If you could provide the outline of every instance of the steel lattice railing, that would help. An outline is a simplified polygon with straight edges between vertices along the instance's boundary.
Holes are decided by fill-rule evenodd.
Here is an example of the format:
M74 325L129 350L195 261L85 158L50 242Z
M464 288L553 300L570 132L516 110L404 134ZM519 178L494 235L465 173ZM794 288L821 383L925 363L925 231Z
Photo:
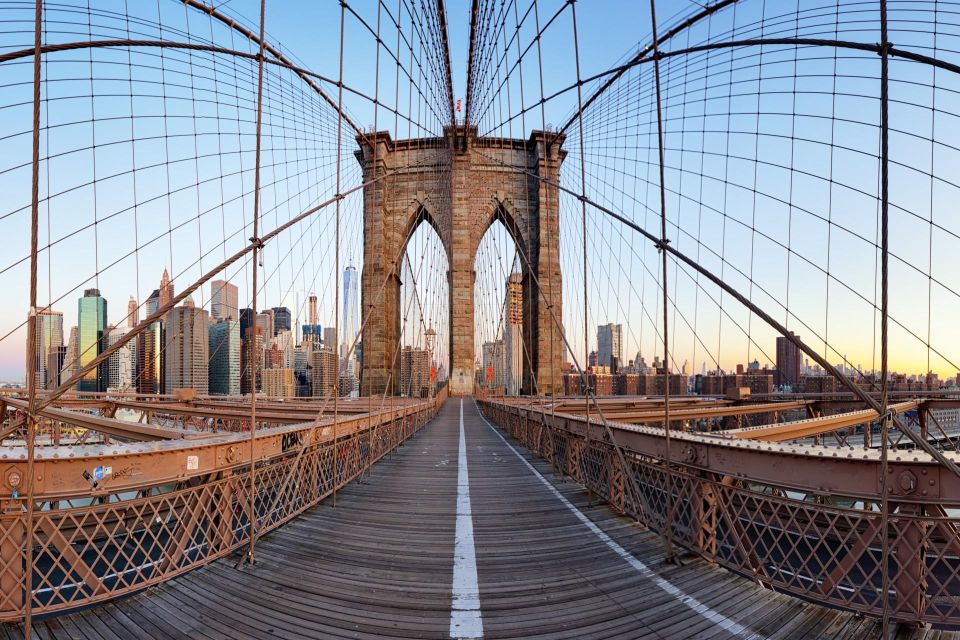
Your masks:
M723 473L724 462L699 460L694 463L673 462L668 469L661 458L625 447L629 469L640 494L633 497L613 445L601 439L584 439L584 418L547 412L487 401L480 404L487 417L560 472L571 477L619 511L662 533L671 503L672 542L723 567L773 589L821 604L878 617L883 614L881 513L877 504L838 496L818 496L817 478L812 476L808 493ZM893 619L952 627L960 625L960 517L950 515L950 498L941 495L940 499L896 497L889 516L890 555L888 605ZM940 483L920 470L917 485ZM848 465L863 465L863 460L850 459ZM738 452L731 449L729 460L736 460ZM667 500L668 486L672 492L672 501Z
M241 463L160 487L147 486L113 495L106 491L90 492L91 504L75 507L76 495L64 495L62 499L48 493L35 511L32 523L34 546L29 590L34 614L62 611L106 600L154 585L235 551L250 542L250 504L254 505L257 537L285 523L360 476L371 465L401 445L430 421L443 401L445 394L402 413L382 413L334 438L330 426L306 430L302 453L295 446L259 461L254 484L249 481L249 464ZM0 621L23 619L26 594L26 514L17 503L17 511L0 515ZM249 487L256 486L256 496L250 500Z

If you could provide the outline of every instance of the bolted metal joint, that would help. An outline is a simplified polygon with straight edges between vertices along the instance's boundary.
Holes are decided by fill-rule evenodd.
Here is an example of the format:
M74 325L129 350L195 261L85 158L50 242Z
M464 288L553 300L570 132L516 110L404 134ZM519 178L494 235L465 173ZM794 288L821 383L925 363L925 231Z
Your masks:
M899 487L904 494L910 494L914 492L918 485L917 477L914 473L908 470L899 473L898 482Z

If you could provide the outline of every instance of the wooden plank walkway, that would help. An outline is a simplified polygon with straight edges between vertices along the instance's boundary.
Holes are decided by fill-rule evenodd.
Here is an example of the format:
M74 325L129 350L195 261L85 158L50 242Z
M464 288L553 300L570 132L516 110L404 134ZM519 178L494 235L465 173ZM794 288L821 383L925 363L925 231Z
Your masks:
M36 623L39 638L115 639L142 638L449 638L457 513L460 399L448 400L439 417L397 452L376 466L371 477L338 493L336 508L328 501L261 540L254 568L234 569L234 560L223 560L126 599ZM601 505L590 506L585 492L575 483L561 481L547 466L508 442L483 419L470 398L462 402L476 570L483 638L810 638L863 639L880 637L877 622L809 604L767 590L698 559L687 559L683 567L664 564L660 538ZM921 630L914 635L904 631L899 637L947 638L955 635ZM23 637L22 628L7 624L2 631L9 637Z

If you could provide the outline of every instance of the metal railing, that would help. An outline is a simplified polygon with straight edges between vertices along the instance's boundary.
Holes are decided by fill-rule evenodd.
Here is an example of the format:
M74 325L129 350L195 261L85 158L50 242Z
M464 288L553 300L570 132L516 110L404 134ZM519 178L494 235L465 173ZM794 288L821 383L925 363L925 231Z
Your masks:
M832 456L824 447L778 447L765 443L731 442L675 432L671 466L664 465L663 448L641 428L611 424L626 455L627 469L620 462L612 444L601 437L586 438L586 418L569 414L553 414L505 402L483 401L480 408L491 420L540 457L608 502L616 510L660 533L669 519L674 544L771 589L824 605L878 617L883 615L881 496L878 457L836 449ZM960 627L960 496L952 475L918 452L893 458L890 464L889 565L888 607L894 621ZM639 495L632 495L626 474L632 474ZM765 464L771 473L751 473ZM777 474L784 476L783 485L770 479ZM781 473L788 465L795 468L791 473ZM806 488L796 479L806 477Z
M295 517L363 474L375 462L404 443L431 420L447 395L444 389L439 397L395 410L345 417L336 425L308 425L264 430L263 454L256 459L254 483L250 482L250 463L242 454L245 449L216 440L203 448L176 481L157 484L155 480L136 488L127 483L120 489L92 487L85 497L70 486L60 494L46 483L33 512L33 522L28 522L24 500L10 494L4 498L5 511L0 517L0 620L12 621L24 619L26 598L31 597L33 614L57 612L115 598L161 582L226 555L249 543L252 521L258 537ZM28 525L33 527L33 555L28 567L25 539ZM144 453L164 458L164 464L185 456L180 452ZM133 467L110 469L120 482ZM205 455L215 456L213 464L198 464ZM4 472L14 474L23 462L16 462ZM43 465L38 465L38 484L42 482ZM250 499L250 486L256 487L254 500Z

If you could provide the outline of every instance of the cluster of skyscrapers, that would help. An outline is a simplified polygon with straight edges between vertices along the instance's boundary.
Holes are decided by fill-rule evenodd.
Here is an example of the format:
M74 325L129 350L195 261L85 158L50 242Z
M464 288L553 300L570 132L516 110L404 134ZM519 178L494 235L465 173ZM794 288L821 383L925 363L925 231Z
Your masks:
M727 371L718 368L708 372L705 361L700 373L693 375L687 362L671 363L669 388L672 395L725 395L733 393L769 394L776 393L834 394L841 391L838 381L821 368L804 362L800 348L789 337L779 336L775 340L776 366L762 365L757 359ZM585 365L586 383L592 393L602 395L662 395L664 391L664 376L668 368L658 355L649 366L639 351L633 359L625 360L623 324L607 323L597 327L596 341L597 349L589 352ZM477 373L477 384L496 393L515 395L521 392L523 370L522 313L522 290L520 274L514 273L508 278L500 338L483 343ZM888 388L893 391L923 391L936 390L944 386L935 373L913 376L891 372ZM846 375L870 389L879 389L879 375L841 363L835 366ZM571 363L564 366L564 393L575 396L584 393L584 380ZM953 384L960 387L960 372Z
M763 365L756 359L727 370L716 368L708 372L704 361L700 373L691 374L688 363L672 363L670 377L671 394L726 395L733 393L770 394L776 393L835 394L842 391L840 383L823 369L804 361L799 347L788 337L778 336L775 341L775 366ZM597 328L597 350L589 352L586 371L588 384L593 394L658 395L663 393L663 378L667 368L657 355L649 366L638 351L635 358L623 365L623 325L610 323ZM945 386L934 373L912 376L891 372L889 386L890 391L931 391ZM871 390L879 390L880 376L839 362L835 367L859 384ZM581 394L583 381L572 365L567 365L564 380L565 392L574 395ZM960 387L960 373L953 384Z
M200 395L237 395L251 393L251 376L257 392L270 396L303 396L350 395L357 392L362 344L353 344L358 332L358 278L354 266L344 271L343 343L338 346L336 329L318 324L316 295L309 295L307 307L308 322L302 325L298 344L291 310L284 306L274 307L255 314L250 308L238 308L238 287L222 279L211 282L210 311L196 306L191 297L170 308L98 366L85 373L74 385L77 392L135 392L143 394L167 394L190 388ZM66 382L106 350L116 345L139 323L141 306L131 297L123 326L108 324L108 302L98 289L90 288L78 301L77 323L65 337L63 312L51 310L39 311L36 344L27 346L27 371L34 369L38 388L52 390ZM147 319L174 300L174 285L165 269L159 285L142 305Z
M437 371L434 367L433 361L436 333L431 326L425 333L425 348L416 348L406 345L400 353L400 394L409 397L430 397L433 386L437 379Z
M477 381L480 386L500 390L507 395L517 395L521 392L523 381L524 346L523 341L523 299L521 274L514 272L507 278L503 309L502 330L500 339L485 342L482 346L481 360L482 364Z
M190 297L154 319L143 331L74 383L77 392L136 392L142 394L170 394L188 388L201 395L238 395L251 393L251 381L257 392L273 397L351 395L358 393L362 353L359 332L358 270L351 266L344 269L340 342L335 328L319 325L316 295L308 296L305 322L297 330L291 310L281 305L257 313L238 305L238 287L224 280L211 281L210 311L196 306ZM77 324L65 332L63 312L48 309L38 310L36 344L27 348L27 371L35 371L37 389L57 389L139 324L141 309L147 319L174 300L174 285L165 269L159 283L141 307L133 297L128 301L126 317L119 327L108 323L108 302L97 288L87 289L77 303ZM730 387L748 388L754 393L790 392L837 393L836 381L819 368L803 361L801 351L790 339L776 337L776 367L762 367L756 360L731 372L718 370L691 375L686 362L671 371L671 393L725 394ZM479 386L510 395L536 391L524 389L523 300L521 274L513 273L507 279L500 338L482 344L477 380ZM639 353L624 365L623 324L609 323L597 327L597 350L589 352L586 364L593 392L652 393L666 368L657 356L650 367ZM427 332L425 349L405 347L400 354L400 393L410 396L428 395L435 381L446 377L433 361L435 333L431 327ZM916 376L891 373L891 391L934 390L944 385L934 373ZM863 385L879 386L879 376L842 364L836 366ZM566 393L582 393L580 376L570 366L564 381Z

